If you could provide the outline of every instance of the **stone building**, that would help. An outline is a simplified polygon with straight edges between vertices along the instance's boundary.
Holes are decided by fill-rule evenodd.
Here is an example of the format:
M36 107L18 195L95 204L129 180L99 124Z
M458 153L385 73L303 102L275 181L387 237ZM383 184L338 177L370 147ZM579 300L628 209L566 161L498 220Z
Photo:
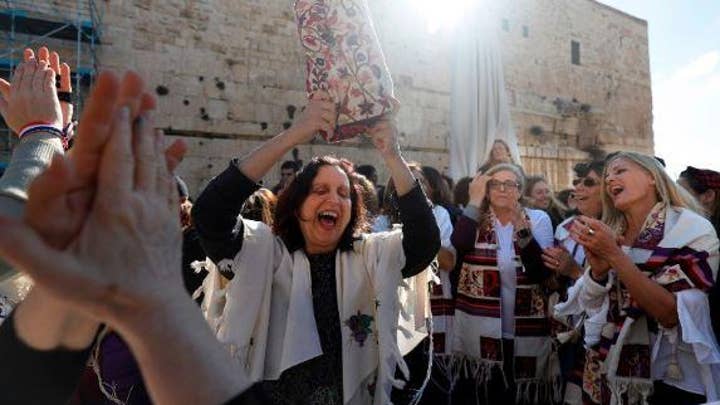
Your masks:
M304 69L291 0L148 0L92 1L81 1L90 16L74 26L97 33L100 44L59 38L38 38L30 29L8 42L8 35L0 36L0 49L8 49L33 39L63 49L63 55L74 61L78 48L84 53L81 70L89 76L95 69L137 69L160 99L155 124L189 143L189 154L179 169L194 194L233 157L241 154L290 125L304 103ZM653 151L650 79L646 22L592 0L508 0L488 3L498 27L512 117L518 135L523 163L528 173L545 174L555 186L568 186L572 164L602 151L623 150ZM413 0L369 0L376 26L395 84L396 95L403 105L398 115L402 146L407 158L440 168L448 166L450 33L428 31L426 18L413 5ZM0 30L9 33L12 8L21 9L30 27L38 20L54 22L77 19L77 0L8 0L0 6ZM384 175L380 160L369 143L332 145L316 142L299 148L300 160L318 154L335 153L359 163L374 163ZM7 52L0 51L0 67L14 64ZM266 176L266 185L277 182L277 169Z

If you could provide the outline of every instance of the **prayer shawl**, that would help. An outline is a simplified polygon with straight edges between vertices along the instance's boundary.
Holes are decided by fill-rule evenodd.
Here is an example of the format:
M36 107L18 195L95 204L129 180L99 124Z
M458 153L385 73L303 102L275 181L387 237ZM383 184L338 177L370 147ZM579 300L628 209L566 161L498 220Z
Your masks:
M244 239L242 248L233 261L224 260L216 265L223 271L232 271L235 277L223 288L217 268L207 261L210 273L204 284L205 299L202 305L205 316L221 342L227 345L233 357L241 363L253 382L278 379L284 370L322 354L313 311L309 261L302 249L291 253L266 224L244 219ZM392 387L402 388L404 381L394 379L397 365L407 378L409 371L402 357L415 347L427 334L426 324L430 315L428 298L427 270L411 278L403 279L401 271L405 263L401 230L365 235L354 243L353 250L336 253L336 274L343 345L342 355L344 404L389 404Z
M452 296L451 283L449 276L449 272L441 270L436 271L437 278L431 284L430 304L431 308L433 323L432 337L433 347L433 364L438 371L444 376L443 381L438 381L432 378L432 383L448 395L452 391L456 382L457 374L454 369L455 363L453 355L453 322L455 311L455 302Z
M485 221L486 229L478 229L474 251L465 255L459 279L455 308L453 349L459 359L459 367L482 383L488 384L494 367L502 371L503 361L513 361L517 391L517 402L549 403L559 397L559 371L551 337L547 297L542 286L534 283L528 277L518 254L519 247L514 245L517 282L515 304L514 359L506 358L502 349L502 322L501 277L497 259L497 239L493 225L496 221L492 218Z
M718 240L709 222L690 210L672 207L659 203L652 209L636 241L626 252L642 272L676 296L680 326L667 330L646 315L616 276L614 270L610 271L608 285L602 286L590 278L589 273L585 274L581 298L590 318L604 317L605 322L602 328L586 328L587 340L598 343L587 350L585 371L583 377L583 402L589 404L645 403L653 388L651 366L663 341L668 340L672 346L672 358L662 379L666 381L683 381L683 373L678 364L677 339L692 345L694 357L701 372L708 402L717 399L715 385L720 382L713 374L712 367L720 363L720 355L708 321L704 327L700 319L709 319L709 308L706 299L694 300L695 292L706 291L713 285L714 271L718 264ZM651 342L650 331L658 335L657 342ZM687 316L688 310L699 311L692 316Z
M583 312L581 308L576 303L579 290L575 286L579 280L566 283L564 279L560 289L554 292L549 296L550 308L554 309L554 313L551 326L553 334L558 340L562 344L572 340L576 340L580 333L582 322L578 322ZM570 217L558 225L555 235L555 243L566 250L576 264L582 268L584 266L585 258L583 247L571 240L569 230L576 217Z
M560 291L553 292L549 298L549 308L553 309L552 325L552 335L560 346L559 350L564 350L573 361L568 370L563 369L564 388L563 399L564 404L580 404L582 400L582 382L584 369L585 352L582 339L584 334L583 325L586 316L579 302L579 293L582 287L583 278L581 277L573 282L563 283ZM555 233L555 244L567 250L571 257L580 268L584 268L585 262L585 254L582 246L571 239L569 231L575 219L574 215L559 224Z
M320 132L327 141L340 141L366 132L368 128L383 117L397 111L399 104L393 95L393 83L375 32L368 7L365 0L296 0L295 9L299 33L306 58L306 90L309 95L319 90L327 90L337 105L337 126L331 139L325 132Z

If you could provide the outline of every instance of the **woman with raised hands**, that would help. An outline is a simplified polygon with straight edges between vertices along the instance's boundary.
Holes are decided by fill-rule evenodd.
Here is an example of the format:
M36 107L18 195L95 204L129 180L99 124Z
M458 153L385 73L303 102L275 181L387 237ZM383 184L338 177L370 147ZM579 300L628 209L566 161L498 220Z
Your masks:
M713 285L718 263L718 240L711 224L699 214L697 203L682 192L653 157L631 152L618 152L607 159L604 173L602 221L588 216L577 216L571 229L571 237L585 249L589 269L584 277L579 299L589 318L601 321L585 322L587 352L583 386L583 399L590 403L695 404L718 400L720 353L710 326L710 317L706 293Z
M553 244L552 227L549 216L543 211L523 208L520 203L524 177L518 168L511 164L498 164L474 178L469 187L470 201L453 229L452 242L463 265L460 272L455 303L454 326L452 348L465 375L464 382L456 386L453 403L474 403L483 390L490 403L514 403L518 399L523 402L549 403L553 398L558 376L551 362L553 352L546 289L542 284L552 273L542 265L542 250Z
M4 360L0 372L0 403L63 403L67 401L87 360L90 346L101 321L119 331L129 344L140 366L154 403L221 403L244 391L249 385L208 328L199 311L184 291L178 267L180 231L174 183L164 162L174 168L185 147L175 143L163 154L162 136L154 133L148 112L154 105L154 98L143 91L142 79L130 71L121 82L110 73L101 73L83 115L77 143L70 157L56 155L51 166L32 183L22 221L3 215L0 239L0 255L33 277L37 285L0 328L0 356ZM42 113L43 96L20 78L14 78L8 110L13 114L23 111L29 116ZM27 74L43 64L28 63L21 68ZM235 399L240 403L247 401L251 391ZM12 101L15 96L25 101L20 107ZM190 379L199 385L178 384ZM36 107L23 110L22 105Z
M268 403L327 404L360 403L388 404L393 386L401 386L402 382L395 379L396 364L407 373L402 357L425 336L425 306L427 285L414 276L426 268L435 256L439 245L438 231L427 199L413 177L399 151L394 124L383 120L371 129L369 135L395 181L403 229L375 234L365 234L364 208L349 162L328 156L313 158L279 196L272 229L261 223L242 219L237 227L235 220L244 201L259 187L257 183L282 156L297 145L309 141L320 130L333 133L336 106L327 94L318 93L309 102L302 116L292 127L271 139L243 158L233 160L225 171L213 179L197 200L193 210L193 219L206 252L222 274L231 279L226 289L212 284L214 270L206 280L205 309L210 323L216 327L219 339L229 347L234 358L245 367L254 381L261 381ZM400 300L397 288L402 285L405 292ZM416 311L408 311L412 303Z

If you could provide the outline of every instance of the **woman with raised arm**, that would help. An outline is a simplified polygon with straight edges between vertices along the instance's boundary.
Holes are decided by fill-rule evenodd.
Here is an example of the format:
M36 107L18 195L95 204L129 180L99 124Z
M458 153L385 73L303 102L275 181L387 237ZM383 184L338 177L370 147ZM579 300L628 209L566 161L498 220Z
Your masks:
M237 364L231 361L208 327L199 310L185 293L177 267L180 262L180 233L175 186L168 169L175 166L183 150L171 146L163 159L163 136L154 132L148 113L154 102L152 96L143 92L142 82L135 73L127 73L121 82L111 73L104 72L98 78L80 124L78 141L70 157L54 156L51 166L36 178L30 187L22 221L3 214L0 218L0 257L31 275L37 286L0 327L0 403L66 403L77 382L100 321L118 331L128 343L140 366L154 403L163 404L190 403L221 403L234 397L235 403L257 403L252 393L242 394L250 386ZM16 78L12 84L12 94L26 99L32 108L24 110L37 113L52 91L38 92ZM37 74L43 63L25 63L23 74ZM55 79L49 74L44 89L51 89ZM16 97L9 98L10 108L17 108Z
M457 403L473 403L482 390L491 403L515 403L517 397L524 402L551 403L558 375L551 365L553 347L550 335L546 290L542 283L552 273L542 265L542 249L551 246L553 242L552 228L549 216L543 211L524 208L519 204L525 179L517 166L510 164L499 164L476 176L469 188L470 201L453 229L452 242L463 263L460 273L455 304L453 350L460 359L465 376L465 383L456 387Z
M711 224L699 214L697 203L682 192L653 157L631 152L618 152L605 161L602 221L586 216L577 217L571 229L572 238L584 247L589 268L583 279L580 301L589 318L600 319L605 322L587 324L585 328L587 352L583 386L583 399L589 403L697 404L718 399L720 354L710 326L710 317L706 292L712 287L718 264L718 240Z
M255 381L261 381L268 403L325 404L362 403L388 404L391 387L402 385L395 377L396 365L406 371L401 358L424 337L424 302L418 301L412 312L407 306L417 294L420 300L428 288L420 280L410 279L428 266L438 250L439 238L431 208L400 154L394 126L388 122L378 123L369 133L396 183L403 230L373 234L361 233L365 225L363 207L348 162L331 157L316 157L309 162L279 197L272 229L259 222L243 220L236 226L235 221L243 202L259 187L257 183L282 156L297 145L309 141L321 129L331 134L334 124L334 103L324 94L316 94L297 123L243 158L234 160L226 170L213 179L197 200L193 210L193 218L206 251L221 273L231 280L225 289L213 288L213 271L207 281L204 306L211 325L216 327L220 339ZM411 290L399 300L398 288L401 284Z

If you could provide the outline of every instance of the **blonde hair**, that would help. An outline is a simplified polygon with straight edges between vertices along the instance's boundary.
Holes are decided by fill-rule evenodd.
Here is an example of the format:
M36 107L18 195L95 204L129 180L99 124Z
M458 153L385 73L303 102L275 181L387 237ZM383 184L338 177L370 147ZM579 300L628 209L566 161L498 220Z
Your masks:
M602 193L603 211L602 220L612 228L617 233L623 232L627 224L624 216L622 212L615 208L605 186L605 179L611 162L621 158L635 163L651 175L655 183L655 189L657 201L664 203L669 206L673 207L690 209L702 215L702 209L695 199L690 194L675 183L666 172L664 168L654 157L635 152L622 151L611 155L606 162L602 182Z

